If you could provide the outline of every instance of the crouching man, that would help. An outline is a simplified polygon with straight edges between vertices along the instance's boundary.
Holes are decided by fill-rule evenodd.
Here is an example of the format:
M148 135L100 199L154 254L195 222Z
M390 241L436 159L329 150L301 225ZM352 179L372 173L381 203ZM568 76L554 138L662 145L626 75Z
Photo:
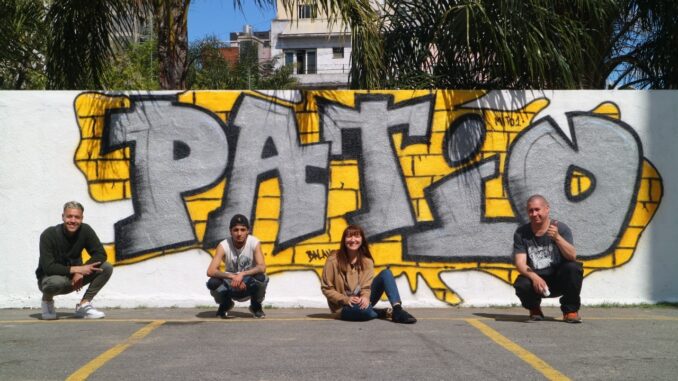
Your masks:
M234 305L234 299L238 301L250 300L249 310L255 318L265 318L262 304L265 296L268 278L265 272L266 268L260 242L257 238L249 234L250 224L245 216L237 214L230 221L230 235L217 246L215 254L207 270L208 281L207 286L215 300L219 305L217 316L225 318ZM220 271L220 265L224 263L225 272Z
M581 323L581 318L579 314L583 272L582 264L576 261L576 251L571 230L565 223L550 219L550 207L546 199L540 195L532 195L527 202L527 211L530 222L518 228L514 236L514 247L513 251L515 266L520 274L514 283L514 287L523 307L530 311L530 320L535 321L543 320L544 316L540 306L542 297L554 297L561 296L560 301L564 321L570 323Z
M80 303L75 306L75 317L95 319L102 318L106 315L93 307L92 300L108 281L113 271L113 266L106 262L107 257L104 248L94 230L88 225L82 222L83 218L84 207L75 200L64 204L62 216L63 223L48 228L40 235L40 254L39 263L36 273L38 280L38 287L43 294L42 299L42 320L56 320L57 316L53 299L55 295L67 294L79 290L85 285L89 285ZM84 248L91 258L84 265L82 259L82 252Z

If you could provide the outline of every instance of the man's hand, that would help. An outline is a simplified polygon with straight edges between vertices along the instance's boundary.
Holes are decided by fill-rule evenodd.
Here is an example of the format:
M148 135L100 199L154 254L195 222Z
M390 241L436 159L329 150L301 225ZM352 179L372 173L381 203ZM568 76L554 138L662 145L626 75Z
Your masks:
M550 237L555 241L557 240L559 236L558 225L558 221L556 220L551 220L549 227L547 229L546 234Z
M71 284L72 288L76 291L80 291L83 285L83 281L84 277L81 273L74 273L71 279Z
M93 263L87 264L80 266L75 267L75 271L71 266L72 272L73 272L77 274L78 273L84 276L92 274L94 272L102 272L103 270L97 266L100 266L101 262L95 262Z
M532 282L534 290L537 294L542 295L547 288L547 284L544 280L544 279L535 274L532 278Z
M246 289L246 286L243 281L244 275L240 274L242 273L236 273L231 280L231 287L242 291Z

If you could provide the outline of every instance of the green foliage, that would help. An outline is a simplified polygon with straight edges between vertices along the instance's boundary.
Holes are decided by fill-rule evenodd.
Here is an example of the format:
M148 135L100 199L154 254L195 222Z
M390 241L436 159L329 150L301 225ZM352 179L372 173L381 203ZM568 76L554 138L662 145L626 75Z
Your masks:
M147 2L127 0L52 0L47 15L47 22L49 27L46 69L48 77L48 87L54 89L82 89L102 87L101 79L108 60L116 54L114 48L123 46L127 39L125 36L130 34L135 20L143 16L142 10L148 6Z
M541 0L392 0L387 2L382 22L385 68L381 86L389 88L448 88L485 89L566 88L570 89L615 87L678 88L678 3L670 0L577 0L563 1Z
M207 37L191 46L189 56L191 63L189 68L187 84L190 89L286 89L295 88L296 82L292 75L291 67L275 68L275 61L266 62L261 65L258 61L258 53L256 45L250 44L245 44L240 48L238 60L234 62L229 62L222 53L222 49L228 49L227 45L220 41L215 37Z
M140 89L149 90L159 90L158 73L157 42L152 39L138 43L131 43L123 49L117 52L104 71L101 78L102 88L106 90L136 90Z
M44 62L46 43L45 6L42 0L1 0L0 5L0 48L0 85L0 89L44 89L46 82L46 78L44 74Z

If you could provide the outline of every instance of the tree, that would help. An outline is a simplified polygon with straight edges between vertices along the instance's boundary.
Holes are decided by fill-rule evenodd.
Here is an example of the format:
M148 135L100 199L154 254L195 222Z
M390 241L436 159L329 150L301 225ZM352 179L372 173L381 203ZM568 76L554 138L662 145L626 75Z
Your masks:
M150 39L142 42L131 43L123 49L118 51L103 71L101 83L104 90L135 90L139 89L152 90L156 90L160 88L158 79L159 75L159 67L156 43L155 39Z
M187 83L188 88L193 89L290 89L295 87L297 83L289 67L275 68L274 61L259 63L257 46L250 44L241 46L237 62L230 62L225 59L221 50L228 47L213 36L203 39L192 46L189 52L190 62Z
M625 86L660 88L678 87L677 26L678 4L669 0L601 0L595 1L505 0L392 0L387 2L382 23L385 69L383 87L494 89L503 88L600 88Z
M0 89L39 89L44 88L46 81L44 74L44 51L46 44L46 29L44 21L46 9L42 0L3 0L0 4L0 59Z
M341 22L350 29L352 46L350 84L353 88L400 87L493 89L498 88L605 88L609 79L618 82L612 84L656 88L678 88L678 53L676 49L678 4L668 0L385 0L385 7L377 12L373 7L375 0L318 0L318 17L326 18L330 24ZM137 18L152 19L156 36L160 87L164 89L185 89L188 67L187 18L190 0L54 0L49 2L47 66L49 88L76 88L101 87L101 75L116 46L122 46L125 32ZM280 0L280 4L289 11L310 0ZM261 7L272 6L275 0L250 0ZM240 8L243 0L232 0L235 7Z
M386 69L384 86L484 89L546 87L555 88L576 88L582 86L580 74L591 69L586 65L596 58L588 56L598 42L590 32L591 24L608 23L615 5L613 0L588 1L504 0L393 0L385 10L384 35Z
M187 18L190 0L155 0L151 1L133 0L53 0L49 9L48 22L51 30L48 49L47 70L50 88L78 88L101 87L101 78L107 59L114 55L114 47L125 46L124 36L131 30L134 20L152 18L157 41L160 87L164 89L184 89L189 68L188 57ZM354 31L352 38L355 47L365 45L365 49L358 49L352 57L356 70L351 76L354 86L369 87L376 83L380 75L381 61L377 17L368 0L324 0L319 2L319 16L326 16L331 24L343 19ZM281 0L282 5L290 11L308 0ZM272 6L276 0L250 0L260 7ZM235 8L241 8L243 0L232 0Z
M147 5L145 1L121 0L55 0L50 2L47 18L49 33L47 53L47 64L48 88L67 89L102 88L101 78L109 58L115 55L115 48L120 49L128 42L128 36L132 31L135 20L144 17Z

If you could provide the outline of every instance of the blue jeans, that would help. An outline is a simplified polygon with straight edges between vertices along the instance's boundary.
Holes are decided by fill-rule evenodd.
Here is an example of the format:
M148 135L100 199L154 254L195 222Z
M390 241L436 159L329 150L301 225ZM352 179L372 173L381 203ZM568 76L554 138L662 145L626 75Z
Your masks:
M250 303L253 308L257 309L261 308L262 303L264 299L269 278L264 274L257 274L253 276L244 276L243 282L247 288L244 290L236 290L231 287L230 280L215 278L210 278L207 283L207 287L217 303L221 305L230 302L234 299L240 301L244 301L250 298Z
M370 303L368 307L364 309L360 309L359 305L347 306L343 307L340 314L340 319L348 321L365 321L377 318L378 314L374 311L373 307L380 299L385 292L389 301L392 306L401 303L400 296L391 270L387 268L379 273L373 280L371 286Z

